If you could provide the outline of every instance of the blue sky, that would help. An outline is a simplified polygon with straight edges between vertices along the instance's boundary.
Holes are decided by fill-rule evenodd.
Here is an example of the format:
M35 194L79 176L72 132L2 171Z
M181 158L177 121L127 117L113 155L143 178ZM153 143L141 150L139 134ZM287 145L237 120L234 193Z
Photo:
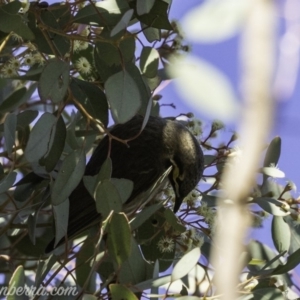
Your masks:
M273 128L270 134L268 143L274 136L280 136L282 140L281 156L278 165L281 170L285 172L286 177L279 182L285 185L285 181L290 180L294 182L298 188L295 193L295 197L299 197L300 181L300 161L299 157L300 141L299 116L300 108L300 87L299 70L296 70L295 85L291 94L284 97L279 97L273 102L276 109L273 124ZM237 94L239 93L238 84L239 86L239 74L238 55L239 37L238 35L220 43L210 44L192 44L192 54L206 60L221 70L228 78L232 84ZM174 83L170 83L164 90L160 92L163 96L162 103L174 103L177 108L175 111L163 106L161 111L163 116L172 115L193 111L176 92L174 87ZM170 14L172 18L176 19L180 21L186 12L195 7L204 1L195 0L183 1L174 0ZM273 247L273 243L270 237L271 217L264 224L264 229L254 229L251 234L252 238L257 239ZM282 42L282 37L286 29L283 18L279 18L278 38L278 42L275 46L278 53L280 44ZM228 125L220 135L221 140L224 133L224 140L234 129L234 125ZM209 118L204 114L196 113L196 117L209 121ZM278 1L279 12L282 13L285 1ZM295 2L289 1L293 4L299 9L299 5ZM300 22L300 15L298 16L295 22ZM292 82L289 78L283 78L286 80ZM299 53L296 53L296 59ZM289 66L294 68L294 65ZM293 64L293 62L286 62Z

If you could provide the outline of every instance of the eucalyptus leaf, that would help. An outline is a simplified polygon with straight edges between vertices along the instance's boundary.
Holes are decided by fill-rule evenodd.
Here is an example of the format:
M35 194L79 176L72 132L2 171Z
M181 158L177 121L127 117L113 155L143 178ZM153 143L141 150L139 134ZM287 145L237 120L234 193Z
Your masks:
M87 238L80 249L77 256L76 257L76 267L75 271L77 282L80 287L85 287L85 291L90 291L88 292L94 293L96 290L96 272L92 270L91 263L90 263L93 259L93 254L94 256L95 249L93 241L91 239Z
M40 118L34 126L30 134L28 142L25 149L25 155L26 159L30 162L37 162L41 158L48 152L49 148L49 143L53 129L56 123L56 117L52 114L45 112Z
M281 151L281 138L279 137L275 137L271 142L268 147L267 151L265 155L263 166L265 167L276 166L278 163L280 157Z
M272 167L272 168L276 168L277 165L280 157L281 151L281 138L277 136L277 137L274 138L269 145L265 155L263 166L265 167L263 169ZM267 170L267 172L263 172L264 176L263 177L263 186L267 180L267 179L270 175L272 177L272 172L271 170L271 174L268 172L268 168Z
M150 27L142 23L141 22L141 26L143 30L143 33L149 43L151 43L155 41L160 41L161 39L161 30L156 28ZM145 2L144 0L143 2Z
M102 214L104 219L109 215L111 211L115 211L117 213L121 211L122 209L122 200L118 190L115 186L110 180L106 179L104 179L98 186L96 190L96 204L97 212Z
M113 120L114 118L115 123L124 123L129 120L134 116L135 116L141 105L141 96L138 87L136 83L126 70L117 73L108 78L108 79L105 83L105 87L107 98L110 104Z
M285 251L287 252L288 251L290 246L291 232L289 225L284 221L283 217L279 216L274 216L272 222L272 238L275 246L278 252L281 253Z
M5 5L1 5L0 8L0 31L4 32L9 33L13 31L14 32L23 38L27 40L32 40L34 39L34 35L33 33L24 22L22 18L18 13L18 12L21 7L21 2L17 1L13 1L15 2L8 3Z
M54 246L63 238L67 235L68 222L69 214L69 201L67 198L65 201L57 205L53 205L53 213L55 221L55 241Z
M51 135L51 139L49 143L49 147L43 158L40 160L40 164L45 166L47 172L51 172L55 167L60 158L64 148L66 137L66 127L63 119L61 115L57 120L57 121L52 131Z
M106 228L108 234L107 241L107 245L110 255L117 266L121 266L123 262L127 260L130 255L131 251L131 232L126 215L123 213L113 213L110 219Z
M299 265L300 261L300 247L299 249L295 251L295 252L288 256L286 263L283 265L278 265L272 272L273 275L282 274L284 274L295 268L295 267Z
M129 10L125 12L120 20L114 27L111 32L111 37L116 35L117 34L121 31L126 29L129 24L130 21L133 15L134 10L133 9L129 9Z
M111 181L113 184L117 189L121 197L121 200L123 204L127 201L131 194L133 190L134 185L132 181L127 179L121 178L122 179L116 178L112 178Z
M81 9L79 11L75 16L73 21L77 23L87 24L96 23L102 27L108 27L115 26L119 21L122 14L128 11L129 7L127 1L114 0L109 1L105 1L97 2L95 6L94 4L87 5Z
M16 172L9 172L2 180L1 178L0 185L0 194L6 192L14 183L16 179L17 175L17 173Z
M38 111L28 110L26 110L16 115L17 117L17 122L16 127L17 125L17 130L21 130L25 128L32 122L33 122L38 115ZM0 124L0 132L3 132L4 130L4 123Z
M46 259L48 260L39 261L38 267L36 272L35 281L35 287L39 288L40 286L40 285L46 277L51 269L57 261L57 257L55 255L51 255Z
M142 211L137 214L131 222L131 229L134 230L138 228L140 226L146 221L156 212L163 207L163 202L159 202L161 203L154 204L150 206L145 207Z
M150 78L152 78L156 76L157 74L159 62L159 58L160 58L158 51L156 49L149 47L143 47L143 48L140 59L140 64L141 72L146 76Z
M271 299L274 300L280 300L285 299L281 290L277 288L264 288L262 289L256 289L252 292L253 294L253 298L250 299L257 300L267 300Z
M166 208L162 208L162 209L158 211L145 221L142 225L138 227L136 238L139 244L140 242L142 252L144 257L147 261L154 261L159 260L159 264L160 272L162 272L169 268L173 262L175 254L175 247L169 251L161 251L157 246L160 240L166 237L164 230L162 230L165 220L163 212Z
M15 133L17 126L17 118L15 114L8 114L5 119L4 126L5 147L5 148L9 156L12 152L13 147L15 144Z
M11 278L9 282L8 290L10 291L23 290L24 292L25 286L25 276L24 269L22 265L19 265L14 271ZM14 292L16 293L8 293L7 297L5 298L8 300L22 300L29 299L27 295L24 293L18 293Z
M138 300L138 299L132 291L124 285L120 284L110 284L109 287L111 294L112 299L117 300L121 300L125 299L130 300Z
M148 264L143 257L139 246L135 239L131 236L131 247L130 254L127 260L125 260L121 266L119 274L119 278L120 282L125 284L129 282L134 285L148 279L147 274L147 264Z
M99 120L107 127L108 121L108 105L106 97L103 91L96 86L96 85L86 81L80 80L74 77L71 82L70 87L75 98L92 117Z
M142 0L137 0L136 4L137 14L140 15L146 14L149 13L153 6L155 2L155 0L150 0L146 1Z
M142 15L137 15L137 17L140 22L145 24L154 28L169 30L173 29L168 18L168 13L169 5L165 1L157 0L154 4L149 12Z
M38 91L40 96L42 100L46 101L47 100L51 100L55 103L61 102L64 98L66 94L69 84L69 63L56 59L48 61L48 62L43 71L40 78L38 85Z
M256 203L263 209L267 212L275 216L286 216L290 214L290 211L285 208L286 206L284 202L272 198L262 197L258 197L260 198L255 198L254 201Z
M79 149L72 152L65 158L59 171L56 179L53 186L52 191L51 199L53 205L58 205L64 202L79 183L84 173L85 169L85 153L80 149Z
M0 107L0 112L3 113L9 111L14 108L15 104L18 104L25 95L27 91L27 89L25 88L20 88L15 91L9 96L4 100L1 102Z
M200 248L196 247L184 255L177 263L174 267L172 273L171 278L172 282L173 282L181 278L187 274L196 266L201 255Z

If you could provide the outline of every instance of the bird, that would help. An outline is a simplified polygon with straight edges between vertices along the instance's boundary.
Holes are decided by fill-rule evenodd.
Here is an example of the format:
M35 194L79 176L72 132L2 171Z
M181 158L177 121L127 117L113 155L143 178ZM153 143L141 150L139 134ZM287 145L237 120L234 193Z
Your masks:
M93 176L98 174L102 165L109 156L112 162L112 178L124 178L133 181L133 190L125 205L131 202L140 195L146 191L171 167L168 177L169 182L173 188L175 196L174 213L178 211L184 198L195 188L203 175L204 163L203 153L197 139L181 122L160 117L150 116L144 129L141 132L144 116L137 115L125 123L116 125L109 131L111 135L123 140L129 140L127 144L115 139L110 139L107 134L100 142L94 151L85 169L85 176ZM69 197L69 216L67 234L68 239L75 237L77 234L102 221L101 215L97 212L94 198L88 192L82 180L74 190ZM52 251L57 247L65 242L64 238L54 246L54 238L48 245L45 252L48 253Z

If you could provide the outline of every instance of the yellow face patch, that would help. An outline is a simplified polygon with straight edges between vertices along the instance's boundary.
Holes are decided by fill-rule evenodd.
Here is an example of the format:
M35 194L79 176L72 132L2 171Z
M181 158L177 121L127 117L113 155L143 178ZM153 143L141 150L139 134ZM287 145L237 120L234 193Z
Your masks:
M174 183L175 193L177 197L180 197L179 189L179 185L177 181L178 179L182 179L179 177L181 177L180 175L180 171L176 163L172 158L171 161L171 162L173 166L172 175L173 181Z

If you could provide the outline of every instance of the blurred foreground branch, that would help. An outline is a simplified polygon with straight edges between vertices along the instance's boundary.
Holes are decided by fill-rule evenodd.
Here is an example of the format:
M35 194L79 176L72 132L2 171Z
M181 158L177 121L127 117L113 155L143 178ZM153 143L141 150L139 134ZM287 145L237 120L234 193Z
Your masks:
M228 192L220 202L220 208L218 212L218 225L225 222L226 226L217 226L216 237L212 263L216 268L215 280L218 292L222 294L222 299L236 299L236 287L238 283L238 277L240 273L242 260L237 264L237 259L242 256L243 244L250 218L247 211L246 200L249 189L253 185L255 178L255 173L258 167L260 153L268 135L271 125L273 111L271 95L271 86L274 63L274 39L276 27L275 20L275 4L271 1L255 0L249 11L241 42L241 65L242 69L241 84L244 105L239 132L240 137L239 146L242 150L241 158L237 159L232 158L224 173L223 182L223 189ZM218 249L221 249L221 258Z

